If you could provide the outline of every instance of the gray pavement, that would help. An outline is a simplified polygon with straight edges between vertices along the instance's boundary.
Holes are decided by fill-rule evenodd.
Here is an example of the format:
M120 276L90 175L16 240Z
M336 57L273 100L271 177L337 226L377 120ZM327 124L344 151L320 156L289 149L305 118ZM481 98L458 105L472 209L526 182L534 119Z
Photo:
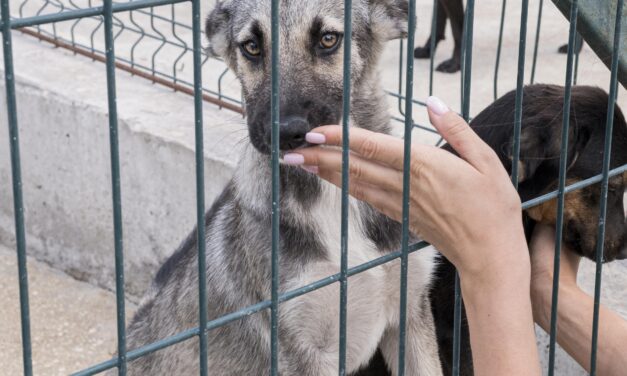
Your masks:
M28 257L29 291L34 375L66 375L112 357L116 347L116 322L115 297L113 293L76 280L41 262ZM0 245L0 337L0 375L12 376L22 374L22 359L17 261L14 251ZM127 313L129 318L135 308L134 304L127 302Z

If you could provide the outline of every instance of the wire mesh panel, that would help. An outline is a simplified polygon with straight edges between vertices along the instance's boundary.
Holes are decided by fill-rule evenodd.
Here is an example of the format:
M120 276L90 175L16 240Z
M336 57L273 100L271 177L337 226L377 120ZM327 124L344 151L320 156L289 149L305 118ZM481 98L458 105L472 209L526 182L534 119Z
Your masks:
M408 36L406 44L400 43L399 90L388 94L396 101L400 115L397 119L404 123L404 156L401 249L357 266L348 267L350 241L348 237L349 189L349 140L350 116L343 116L341 235L341 259L340 272L307 285L283 292L279 290L281 180L279 166L280 94L280 0L271 0L271 90L272 242L271 298L212 320L208 320L205 236L204 158L202 106L204 100L243 114L237 88L224 89L225 65L202 51L201 6L199 0L140 0L122 3L105 0L102 6L78 0L37 2L25 0L18 9L19 18L11 18L8 0L0 0L1 7L5 78L11 158L16 247L18 262L24 375L33 374L28 293L28 282L16 96L11 37L13 28L106 63L110 147L117 314L117 357L80 371L75 375L90 375L114 368L125 376L128 362L164 348L198 337L200 374L207 375L208 340L211 330L264 310L270 310L271 375L279 374L279 312L282 303L338 282L340 289L340 320L338 374L346 375L348 299L350 277L395 260L401 260L398 352L399 376L405 373L408 262L410 254L428 246L426 242L410 243L409 217L410 213L409 195L412 132L416 127L434 132L431 127L418 124L413 119L414 106L425 103L414 98L414 47L416 19L416 0L409 0ZM120 184L120 160L116 95L116 67L194 96L198 281L198 326L130 351L126 347L124 273L123 213ZM577 64L575 46L577 38L578 2L574 0L570 9L570 23L562 122L559 182L557 190L523 203L524 209L558 198L556 239L563 238L565 194L601 182L601 203L598 223L595 298L591 360L591 375L596 374L600 289L609 178L627 172L627 165L611 169L610 158L614 112L617 97L623 4L622 0L617 1L612 49L611 73L602 174L567 186L568 133L571 91L576 79ZM521 7L520 33L513 146L512 182L518 188L521 128L524 100L525 57L529 0L522 0ZM471 82L475 1L468 0L465 15L461 84L461 115L470 122ZM343 114L351 114L351 76L352 0L344 0L344 11ZM551 325L549 374L553 374L555 363L558 291L561 244L558 240L556 244ZM462 299L457 277L455 293L455 317L453 359L453 375L459 375ZM496 99L505 9L503 0L493 92ZM535 77L542 9L540 2L534 49L531 82ZM202 73L204 64L213 64L220 69L212 69L211 86L203 86ZM167 69L159 59L169 47L176 51ZM429 95L433 92L433 55L430 56ZM129 52L126 57L115 56L120 44ZM434 51L436 34L432 28L430 48ZM104 45L99 45L97 33L104 33ZM190 59L192 69L189 73L183 67ZM149 20L149 29L139 18ZM407 61L403 66L403 49Z

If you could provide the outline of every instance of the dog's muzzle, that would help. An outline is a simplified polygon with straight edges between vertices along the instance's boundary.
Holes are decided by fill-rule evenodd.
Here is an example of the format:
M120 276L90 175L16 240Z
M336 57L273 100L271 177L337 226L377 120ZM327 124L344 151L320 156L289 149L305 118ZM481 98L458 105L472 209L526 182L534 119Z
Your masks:
M279 145L281 151L287 151L299 148L304 146L307 144L305 138L306 133L310 131L310 125L306 118L298 116L287 116L281 118L279 132L280 132ZM267 135L267 139L268 145L271 145L271 130Z

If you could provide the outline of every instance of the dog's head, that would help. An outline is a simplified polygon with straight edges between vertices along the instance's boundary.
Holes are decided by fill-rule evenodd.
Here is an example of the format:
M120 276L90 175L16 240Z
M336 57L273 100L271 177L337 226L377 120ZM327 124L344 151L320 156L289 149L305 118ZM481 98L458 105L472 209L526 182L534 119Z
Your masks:
M523 99L523 117L520 142L519 191L523 202L557 189L559 172L564 95L563 87L544 85L533 85L525 88ZM579 86L573 88L571 101L567 169L567 186L602 173L608 97L603 90L591 87ZM564 210L564 241L582 256L595 260L601 197L601 184L596 184L566 194ZM472 125L482 138L494 148L507 169L511 172L513 121L515 93L505 95L473 119ZM609 180L604 245L604 261L627 258L627 225L623 200L627 184L627 174L615 176ZM616 106L615 111L610 167L615 168L627 164L627 125L620 109ZM555 225L557 221L557 198L529 209L525 213L535 221Z
M340 123L342 116L343 79L344 25L344 0L281 0L280 5L279 27L280 33L279 63L280 69L279 95L280 111L280 148L285 151L305 146L305 133L317 126ZM223 58L240 80L245 100L250 140L256 149L265 154L269 154L271 142L271 0L226 0L218 2L206 21L206 35L209 41L210 52ZM403 37L407 32L408 0L358 0L353 2L353 17L351 82L355 86L372 72L383 44L387 40Z

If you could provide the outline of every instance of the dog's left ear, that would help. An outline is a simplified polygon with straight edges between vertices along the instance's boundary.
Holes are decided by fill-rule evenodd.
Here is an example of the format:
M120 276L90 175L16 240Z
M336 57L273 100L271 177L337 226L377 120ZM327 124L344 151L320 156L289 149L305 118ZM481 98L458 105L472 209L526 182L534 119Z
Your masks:
M373 35L380 35L387 40L391 40L406 37L408 32L408 19L409 7L408 0L368 0L370 10L371 22L371 26L373 30Z

